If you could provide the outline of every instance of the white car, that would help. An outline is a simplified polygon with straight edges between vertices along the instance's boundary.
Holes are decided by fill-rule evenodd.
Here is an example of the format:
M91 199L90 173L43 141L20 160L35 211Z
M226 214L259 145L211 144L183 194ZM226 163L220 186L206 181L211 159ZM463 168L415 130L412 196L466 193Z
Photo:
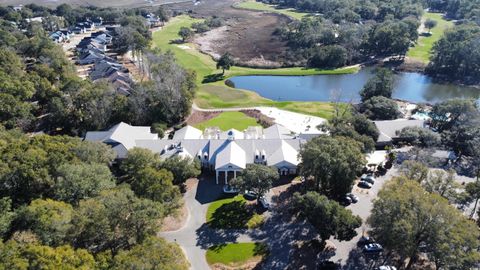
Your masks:
M394 266L382 266L378 267L378 270L396 270L398 269Z
M239 190L229 185L224 185L223 188L223 192L227 194L235 194L239 192Z

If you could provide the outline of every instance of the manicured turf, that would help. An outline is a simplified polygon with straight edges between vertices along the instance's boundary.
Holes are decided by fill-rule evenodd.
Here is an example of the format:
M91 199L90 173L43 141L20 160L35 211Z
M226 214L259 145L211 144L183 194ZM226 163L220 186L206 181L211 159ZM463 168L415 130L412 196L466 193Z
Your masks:
M217 116L204 122L195 125L196 128L203 130L207 127L218 127L224 131L233 128L241 131L245 130L248 126L256 126L258 125L255 118L248 116L241 112L224 112Z
M428 19L432 19L437 21L437 25L431 29L431 36L420 36L418 40L417 44L408 51L407 56L409 57L426 63L429 62L430 52L433 46L433 44L441 38L446 29L453 26L453 22L443 19L443 14L426 12L423 16L424 20ZM428 29L425 28L424 32L428 32Z
M261 261L262 257L268 254L265 244L259 243L230 243L228 244L224 244L211 247L207 250L206 256L207 262L211 265L218 263L228 266L232 267L236 267L241 266L246 263L254 260Z
M240 8L251 10L264 11L272 12L276 13L283 14L290 17L295 19L300 20L304 17L308 16L310 14L296 11L295 9L289 8L281 9L283 8L278 8L274 5L265 4L265 3L248 0L249 1L242 2L237 5L235 5L235 7Z
M228 198L215 201L209 205L206 216L207 224L213 228L230 229L237 229L254 228L260 226L263 222L263 216L257 214L253 208L255 205L248 206L245 199L242 195L238 195L232 198Z
M199 107L206 108L250 107L255 106L271 106L285 109L297 112L323 117L329 119L332 115L333 108L329 102L276 102L262 97L254 92L250 91L234 89L226 87L223 80L233 76L244 75L305 75L328 74L343 74L354 73L358 71L359 67L352 67L330 70L308 69L300 67L271 69L260 69L240 67L235 66L225 72L224 77L219 81L211 83L202 83L205 79L215 75L221 76L220 71L216 69L216 62L209 56L198 51L195 45L191 43L183 44L175 44L174 41L179 40L178 32L181 27L189 27L193 23L201 20L195 19L185 15L172 18L162 30L158 31L153 34L153 46L165 51L171 50L176 56L180 64L188 69L194 70L197 74L197 81L200 86L196 97L195 102Z

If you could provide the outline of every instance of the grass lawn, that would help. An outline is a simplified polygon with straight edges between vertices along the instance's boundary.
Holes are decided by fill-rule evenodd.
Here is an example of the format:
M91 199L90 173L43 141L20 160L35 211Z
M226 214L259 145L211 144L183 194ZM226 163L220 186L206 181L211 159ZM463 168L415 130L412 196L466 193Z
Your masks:
M359 68L355 67L342 68L330 70L310 69L299 67L271 69L260 69L241 67L235 66L225 72L225 75L217 82L204 83L204 80L213 76L218 76L221 72L216 69L216 62L209 56L198 51L195 45L191 43L181 44L175 44L171 42L180 39L178 32L181 27L189 27L193 23L201 20L192 18L186 15L182 15L173 18L164 26L162 30L158 31L153 34L153 46L165 51L169 50L173 52L181 65L188 69L195 70L197 74L197 81L200 86L195 99L195 103L202 108L216 108L266 106L271 106L306 114L317 116L329 119L332 115L333 108L329 102L276 102L262 97L252 91L233 89L225 86L224 80L232 76L247 75L306 75L329 74L345 74L358 72Z
M206 221L212 228L231 229L243 229L247 228L251 229L260 226L263 222L263 217L255 212L254 205L247 205L246 201L242 195L238 195L234 197L219 200L212 202L207 210Z
M242 131L250 126L256 126L258 125L255 118L248 116L241 112L223 112L218 116L201 123L194 126L202 131L207 127L218 127L224 131L233 128Z
M206 255L207 262L211 265L219 263L231 267L238 267L243 265L248 262L257 261L257 262L261 261L264 256L268 255L268 251L266 246L262 243L231 243L227 244L224 244L211 247L207 250Z
M420 36L416 45L409 50L407 54L408 57L419 60L423 62L428 63L429 62L430 52L434 43L441 38L446 29L453 26L453 23L442 18L443 14L426 12L423 16L424 20L428 19L432 19L437 21L437 25L431 29L431 36ZM426 28L425 31L429 31Z
M295 9L289 8L278 8L274 5L271 5L260 2L252 1L253 0L248 0L243 2L242 2L237 5L235 5L235 7L240 8L251 10L264 11L272 12L286 15L297 20L301 20L304 17L308 16L310 14L297 11Z

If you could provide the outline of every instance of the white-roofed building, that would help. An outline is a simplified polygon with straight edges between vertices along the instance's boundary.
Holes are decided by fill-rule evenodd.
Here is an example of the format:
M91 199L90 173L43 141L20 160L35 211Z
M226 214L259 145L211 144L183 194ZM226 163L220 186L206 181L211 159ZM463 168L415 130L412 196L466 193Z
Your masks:
M194 127L188 125L176 131L174 135L173 140L190 139L201 139L203 134L204 133L200 130Z
M112 146L112 148L117 152L117 158L124 158L129 150L136 146L136 140L158 140L158 135L150 132L150 127L146 126L132 126L123 122L122 122L105 131L99 131L87 132L85 138L86 141L99 141Z
M301 146L306 140L299 137L281 125L275 125L266 129L259 127L249 127L243 132L233 129L222 132L217 128L207 128L204 133L198 129L191 126L186 126L176 132L172 139L159 139L157 135L150 133L150 127L134 127L124 123L120 123L107 131L87 133L85 140L102 141L112 146L120 159L125 157L128 150L134 147L142 147L157 153L163 158L168 158L174 156L187 157L199 160L203 170L215 172L217 183L223 183L227 184L230 179L234 178L249 164L262 164L276 167L281 175L297 174L297 167L300 162L298 152Z

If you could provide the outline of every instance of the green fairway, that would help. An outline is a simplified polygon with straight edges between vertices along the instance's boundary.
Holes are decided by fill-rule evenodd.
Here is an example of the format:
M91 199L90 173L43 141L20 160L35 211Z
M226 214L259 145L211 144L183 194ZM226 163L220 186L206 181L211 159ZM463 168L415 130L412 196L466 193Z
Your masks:
M359 67L349 67L330 70L310 69L299 67L271 69L261 69L241 67L235 66L225 72L224 77L219 81L211 83L201 83L206 77L214 75L220 76L221 71L216 69L216 62L209 56L198 51L195 44L190 43L182 44L175 44L175 41L179 39L178 32L181 27L189 27L193 23L201 20L192 18L186 15L182 15L173 18L160 30L153 33L153 47L157 47L164 51L172 51L175 55L181 65L188 69L194 70L197 74L197 81L200 86L195 99L195 103L200 107L205 108L223 108L234 107L271 106L293 111L321 117L329 119L332 116L333 108L331 104L327 102L276 102L262 97L254 92L229 88L224 84L224 80L232 76L245 75L306 75L329 74L346 74L358 72Z
M420 36L416 45L409 50L407 54L408 57L427 63L429 62L430 52L433 46L433 44L441 38L446 29L453 26L453 23L444 19L443 18L443 14L426 12L423 16L424 20L428 19L432 19L437 21L437 25L431 29L431 36ZM428 28L423 31L428 32Z
M235 5L235 7L244 9L260 11L264 11L282 14L295 19L300 20L305 17L309 15L308 13L299 12L294 9L290 8L278 8L274 5L265 4L265 3L248 0Z
M207 251L206 256L207 262L211 265L218 263L231 267L238 267L248 262L257 261L257 262L261 261L264 256L268 255L268 251L266 245L262 243L229 243L227 244L223 244L210 247Z
M256 205L247 205L245 198L241 195L238 195L232 198L228 198L215 201L209 205L206 216L207 224L213 228L226 229L251 229L260 226L263 222L263 216L256 213L253 207Z
M196 128L203 130L207 127L218 127L224 131L228 130L232 128L242 131L246 129L247 127L252 126L256 126L258 125L255 118L250 117L241 112L224 112L217 116L204 122L195 125Z

